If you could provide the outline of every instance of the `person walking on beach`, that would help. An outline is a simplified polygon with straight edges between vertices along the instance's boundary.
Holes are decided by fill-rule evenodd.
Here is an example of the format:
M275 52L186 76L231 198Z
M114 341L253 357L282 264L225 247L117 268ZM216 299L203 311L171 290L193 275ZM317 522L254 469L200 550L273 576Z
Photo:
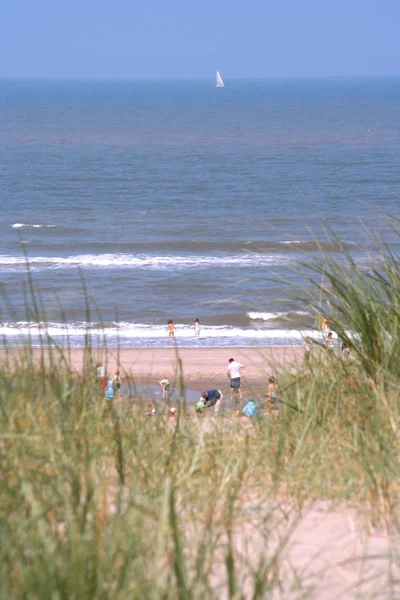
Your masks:
M240 400L242 400L241 379L241 374L245 367L244 365L234 360L235 359L230 357L227 371L227 375L230 379L230 396L232 401L235 393L238 393Z
M194 326L195 336L197 339L200 337L200 322L198 318L196 318L194 322Z
M168 337L170 338L174 338L175 334L175 326L173 322L173 320L169 320L167 325L168 331Z
M204 391L202 394L199 402L203 404L205 408L214 406L215 415L218 415L221 405L223 399L223 395L221 391L216 389L212 389L214 390ZM198 402L195 409L197 410L201 407Z

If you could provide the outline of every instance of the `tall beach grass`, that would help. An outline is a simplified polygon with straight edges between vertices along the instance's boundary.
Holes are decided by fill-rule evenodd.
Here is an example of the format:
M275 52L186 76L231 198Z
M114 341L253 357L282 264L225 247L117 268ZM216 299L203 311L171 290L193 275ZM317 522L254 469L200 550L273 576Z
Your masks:
M43 309L28 268L26 303L32 320L44 322L39 350L30 343L19 349L10 347L5 339L1 357L0 414L0 598L165 598L313 598L313 585L292 567L285 552L305 507L322 500L340 507L350 506L362 513L366 531L378 528L392 535L391 554L385 557L393 572L398 572L399 408L399 259L387 248L381 247L380 264L361 269L346 252L339 261L328 255L306 265L307 305L327 317L332 328L350 348L350 356L316 347L310 363L294 365L279 374L282 404L278 418L247 421L225 417L199 420L185 404L185 387L179 355L177 369L180 403L177 420L165 414L144 418L136 400L106 403L94 374L98 354L87 335L80 374L73 373L68 347L59 347L46 331ZM389 575L379 585L389 599L397 597L398 588ZM87 301L88 323L93 308ZM107 360L106 339L102 355Z

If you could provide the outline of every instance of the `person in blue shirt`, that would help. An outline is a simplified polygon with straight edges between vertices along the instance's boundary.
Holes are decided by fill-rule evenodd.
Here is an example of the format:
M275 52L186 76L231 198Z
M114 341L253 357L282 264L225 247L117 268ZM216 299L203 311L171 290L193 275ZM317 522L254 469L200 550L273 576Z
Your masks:
M111 401L114 399L114 384L113 380L109 379L108 382L106 392L106 400Z

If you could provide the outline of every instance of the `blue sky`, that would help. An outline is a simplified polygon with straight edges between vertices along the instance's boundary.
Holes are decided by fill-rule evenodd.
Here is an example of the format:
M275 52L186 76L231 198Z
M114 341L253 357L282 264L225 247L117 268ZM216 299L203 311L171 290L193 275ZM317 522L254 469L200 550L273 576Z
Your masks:
M127 0L3 0L0 10L0 77L123 78L181 78L186 79L209 78L218 67L225 79L236 77L277 77L375 75L400 75L400 0L249 0L240 2L231 0Z

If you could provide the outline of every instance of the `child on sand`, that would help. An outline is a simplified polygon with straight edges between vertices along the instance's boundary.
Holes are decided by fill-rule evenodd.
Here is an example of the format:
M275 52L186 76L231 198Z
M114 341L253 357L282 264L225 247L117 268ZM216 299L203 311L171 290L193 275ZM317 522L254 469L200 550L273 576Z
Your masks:
M248 417L253 417L257 415L258 408L257 406L253 400L249 400L242 410L242 415Z
M263 418L265 416L259 408L259 407L253 399L251 399L246 403L241 411L237 411L233 416L246 418L259 417Z
M107 383L106 396L106 400L108 401L112 401L114 398L114 389L113 380L109 379Z
M174 320L169 320L168 323L167 328L168 326L168 337L170 338L174 338L175 334L175 327L173 321Z
M311 358L311 355L312 341L310 337L306 337L304 341L304 355L305 361L309 362Z
M167 399L170 385L170 383L168 379L164 378L165 379L158 380L157 383L161 386L162 390L162 397L163 399Z
M196 404L196 413L201 414L203 414L203 409L205 408L204 399L201 397L199 401Z
M99 379L101 388L106 388L107 386L107 379L105 375L105 369L103 365L99 362L96 366L96 370L97 378Z
M112 382L113 382L114 390L116 391L116 395L119 396L120 396L121 381L120 374L119 370L116 370Z
M272 376L271 376L268 381L267 400L268 403L271 408L279 408L279 403L277 395L278 390L278 386L274 377Z

